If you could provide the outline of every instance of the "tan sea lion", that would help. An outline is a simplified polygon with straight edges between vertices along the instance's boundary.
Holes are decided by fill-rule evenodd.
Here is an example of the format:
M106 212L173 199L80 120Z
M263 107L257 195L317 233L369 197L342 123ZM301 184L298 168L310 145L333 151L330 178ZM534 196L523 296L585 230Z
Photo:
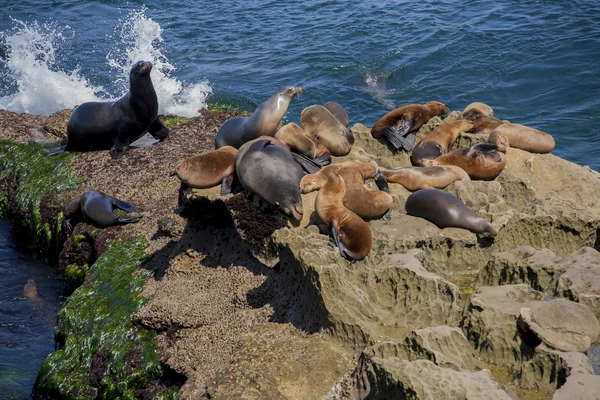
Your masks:
M140 212L134 204L127 202L94 190L88 190L81 196L73 200L68 206L65 213L65 222L68 226L73 225L82 220L99 228L105 228L114 225L132 223L137 222L144 216L140 214L129 217L119 217L115 215L113 209L115 207L127 212Z
M302 169L290 153L279 140L270 137L253 140L241 146L236 157L235 170L241 184L245 189L257 195L269 204L279 207L285 214L299 221L302 219L303 210L299 184L304 174Z
M301 114L300 123L306 134L314 138L324 145L333 156L346 156L350 151L354 142L354 138L351 133L326 107L319 105L313 105L304 109Z
M216 186L222 182L224 188L231 187L231 182L235 172L235 161L238 150L230 146L225 146L215 150L188 158L179 162L175 171L180 180L189 187L202 189Z
M441 189L458 180L470 180L469 176L462 168L451 165L442 165L444 166L420 167L406 167L393 169L389 169L381 167L379 169L388 183L395 183L400 184L410 191L429 188L439 188Z
M476 180L493 180L503 171L506 165L506 159L504 154L498 151L498 145L487 143L473 145L472 147L453 151L443 155L433 160L423 159L423 166L453 165L461 168L466 171L470 178Z
M349 119L348 115L344 109L337 103L331 101L324 104L324 105L336 118L341 123L346 127L350 126L349 125Z
M250 117L235 117L225 121L218 131L215 140L216 149L226 146L231 146L237 149L243 144L260 136L274 136L280 124L281 120L285 114L291 101L295 97L302 92L302 87L282 87L269 99L259 105Z
M477 134L488 134L494 129L498 126L506 122L497 118L488 115L483 112L477 108L473 108L462 114L462 119L473 121L473 127L467 132Z
M483 113L485 115L493 117L494 115L494 110L488 105L484 103L477 102L473 102L466 107L465 108L461 114L461 116L466 113L472 109L476 109Z
M505 123L496 127L489 135L488 142L496 144L501 152L507 153L509 146L534 153L549 153L555 148L555 142L552 136L545 132L519 124L509 123Z
M456 120L454 121L444 122L438 126L421 141L414 148L411 154L411 163L416 166L422 166L421 159L434 159L448 152L456 140L460 132L468 132L473 126L473 122L469 120Z
M341 255L352 262L364 259L370 251L372 247L372 234L370 229L366 222L343 205L343 199L345 195L345 187L344 180L339 174L335 173L330 176L328 180L319 191L316 197L315 204L315 210L318 219L321 232L331 236L334 244L339 250Z
M38 299L37 288L35 281L31 279L29 279L23 290L23 296L29 300L31 301L36 300Z
M289 123L280 128L275 135L276 138L293 150L309 157L320 165L324 166L331 163L331 155L325 146L313 138L307 135L301 127L294 123Z
M427 219L441 229L448 227L453 227L467 229L474 233L492 237L496 236L496 231L489 222L468 208L462 201L451 194L438 189L422 189L411 194L408 198L405 206L407 214Z
M398 108L386 114L375 124L371 130L371 134L373 138L378 139L385 138L397 149L402 148L407 151L412 150L414 144L416 133L420 128L424 124L430 119L435 116L442 116L450 111L444 104L436 101L432 101L423 105L419 104L412 104Z

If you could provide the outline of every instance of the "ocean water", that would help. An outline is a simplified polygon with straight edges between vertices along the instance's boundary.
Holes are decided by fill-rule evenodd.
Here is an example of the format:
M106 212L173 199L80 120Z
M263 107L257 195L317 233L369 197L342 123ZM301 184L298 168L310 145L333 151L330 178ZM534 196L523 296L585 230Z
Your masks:
M56 271L46 264L34 260L16 251L10 239L10 224L0 219L0 386L0 399L5 400L12 399L19 400L28 398L32 390L38 371L47 355L54 350L54 328L56 324L56 314L63 300L61 283L55 280ZM37 284L38 298L34 300L29 300L23 296L23 288L30 278Z
M499 117L551 132L558 144L554 154L600 170L599 150L594 146L600 137L597 111L600 105L600 1L493 1L489 0L433 2L413 1L343 1L307 0L300 2L240 0L224 1L156 0L122 2L114 0L4 0L0 20L0 107L43 115L90 100L119 98L127 89L127 71L137 59L151 59L156 65L151 76L158 92L161 112L192 116L209 101L227 101L249 110L272 95L282 85L302 85L304 94L292 102L285 119L298 122L301 109L312 104L335 100L347 110L352 121L370 125L395 106L438 100L458 111L474 100L491 104Z

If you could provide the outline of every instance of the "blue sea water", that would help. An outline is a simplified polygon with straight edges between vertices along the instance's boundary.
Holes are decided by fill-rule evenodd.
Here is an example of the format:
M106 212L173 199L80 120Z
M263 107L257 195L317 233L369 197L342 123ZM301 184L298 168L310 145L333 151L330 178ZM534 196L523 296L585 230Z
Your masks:
M118 98L126 89L127 71L136 59L146 58L158 63L152 76L159 93L162 111L192 116L211 99L229 101L251 110L282 85L302 85L305 93L291 104L286 119L298 122L301 110L310 104L337 101L347 110L352 121L371 125L394 106L438 100L459 111L474 100L491 104L499 117L551 132L557 143L555 154L600 170L597 142L600 137L597 111L600 105L600 1L493 1L489 0L432 2L420 1L344 1L306 0L301 2L244 0L221 1L155 0L122 2L114 0L3 0L0 25L0 107L45 115L90 99Z

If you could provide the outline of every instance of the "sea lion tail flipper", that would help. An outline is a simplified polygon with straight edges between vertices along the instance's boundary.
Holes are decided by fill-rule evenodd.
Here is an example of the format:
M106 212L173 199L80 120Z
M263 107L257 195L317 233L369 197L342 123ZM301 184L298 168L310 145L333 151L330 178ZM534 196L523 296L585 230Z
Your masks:
M327 152L319 156L314 158L315 159L311 159L322 167L325 166L330 165L332 161L331 154Z
M221 186L220 195L222 196L233 193L232 192L232 188L235 174L235 172L230 175L223 178Z
M129 202L123 201L111 196L106 195L107 198L111 201L114 206L124 211L129 212L139 212L138 208L133 204Z
M168 135L170 131L162 122L158 117L150 124L150 125L147 130L153 137L153 138L157 140L161 140L165 139Z
M137 215L129 217L121 217L116 220L116 223L121 224L135 223L139 221L139 220L144 216L140 214L138 215Z
M379 169L378 169L374 177L374 180L378 188L383 191L387 193L389 193L389 187L386 179L383 175Z
M46 154L46 156L51 156L62 153L66 151L66 145L47 151Z
M321 168L321 165L312 159L305 155L300 153L292 152L292 156L305 171L310 174L318 172Z
M381 218L386 221L391 219L392 208L390 207L382 216Z
M169 173L168 177L169 175L169 177L176 176L177 176L177 172L174 171L174 172Z

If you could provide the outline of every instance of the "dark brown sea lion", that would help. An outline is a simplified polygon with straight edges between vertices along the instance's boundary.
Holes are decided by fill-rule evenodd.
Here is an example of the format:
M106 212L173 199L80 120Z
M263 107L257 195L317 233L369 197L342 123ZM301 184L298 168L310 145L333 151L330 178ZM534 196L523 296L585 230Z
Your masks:
M438 126L421 141L414 148L411 155L411 163L416 166L422 166L421 159L434 159L448 152L456 140L460 132L467 132L471 129L473 125L472 121L466 120L456 120L454 121L444 122Z
M142 215L137 215L129 217L118 217L114 214L113 209L115 207L127 212L140 212L134 204L114 198L98 191L93 190L89 190L80 197L76 198L68 206L65 213L65 222L68 226L73 225L82 220L99 228L105 228L112 225L138 222Z
M435 116L442 116L450 111L444 104L436 101L432 101L423 105L419 104L412 104L398 108L386 114L375 124L371 130L371 134L373 138L378 139L385 138L397 149L402 148L407 151L412 150L414 144L416 133L420 128L424 124L430 119Z
M161 140L168 136L169 131L158 118L158 100L150 76L152 66L151 62L140 61L133 65L129 75L130 83L129 93L114 102L89 102L79 105L70 116L67 126L67 145L49 152L46 154L51 155L65 151L81 151L110 150L111 157L115 158L125 154L130 144L139 138L147 131L156 139Z
M328 180L319 191L316 197L315 204L315 210L319 222L319 226L322 233L330 235L334 244L339 250L341 255L352 262L364 259L370 251L372 247L372 234L370 229L366 222L343 205L343 199L345 195L345 187L344 180L339 174L335 173L330 176Z
M545 132L519 124L509 123L505 123L496 127L489 135L488 142L498 145L499 151L506 153L509 147L513 147L534 153L549 153L555 148L555 142L552 136Z
M458 180L470 180L469 175L461 168L451 165L443 165L445 166L421 167L407 167L392 169L380 167L378 168L388 183L395 183L400 184L408 190L412 191L429 188L444 188L450 184Z
M235 170L241 184L245 189L257 195L269 204L279 207L286 215L300 221L303 215L303 208L299 185L304 173L289 151L280 145L276 144L277 138L259 138L241 146L236 157Z
M506 165L506 159L504 154L498 151L498 145L487 143L475 144L471 148L458 149L443 155L433 160L423 159L423 166L453 165L462 168L469 176L472 180L493 180L503 171Z
M346 127L350 126L349 125L349 119L348 115L344 109L337 103L331 101L324 104L324 105L336 118L341 123Z
M305 133L314 138L324 145L333 156L344 156L349 153L354 143L354 138L348 128L341 123L326 107L319 105L313 105L304 109L301 114L300 123Z
M474 233L492 237L496 236L496 231L489 222L468 208L462 201L451 194L438 189L422 189L411 194L408 198L405 205L406 211L409 215L425 218L433 223L441 229L449 227L453 227L466 229Z
M310 158L321 166L327 165L331 163L331 155L325 146L313 138L307 135L301 127L294 123L289 123L280 128L275 135L276 138L286 145L292 150L298 153L303 154Z
M296 96L302 92L302 87L282 87L270 98L259 105L250 117L235 117L228 120L220 127L217 133L215 141L216 149L226 146L231 146L238 149L245 143L261 136L274 136L288 108L289 104Z
M219 149L185 159L179 162L175 171L181 182L190 187L202 189L216 186L222 182L224 188L230 187L235 171L235 161L238 150L230 146L226 146Z
M462 114L462 119L473 121L473 127L469 131L469 133L480 134L488 134L494 129L498 126L506 122L497 118L488 115L483 111L477 108L473 108Z

